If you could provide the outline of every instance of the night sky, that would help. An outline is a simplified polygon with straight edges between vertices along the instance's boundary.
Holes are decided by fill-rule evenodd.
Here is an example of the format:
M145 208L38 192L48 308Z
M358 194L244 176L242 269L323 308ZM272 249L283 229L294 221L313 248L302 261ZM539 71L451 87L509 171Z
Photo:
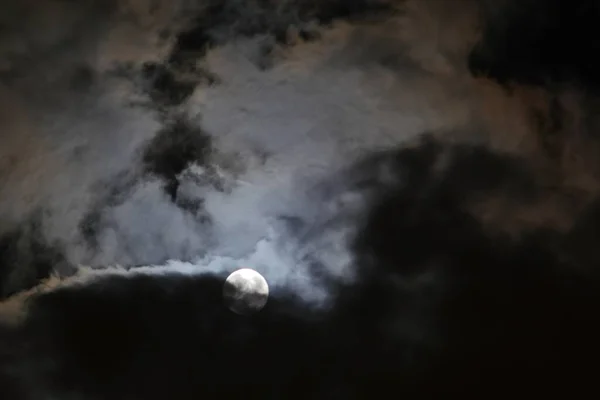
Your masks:
M79 0L9 0L0 7L0 400L305 399L429 398L444 395L489 398L598 395L597 364L600 354L600 142L598 138L600 102L600 3L580 0ZM266 308L252 315L236 315L225 306L221 291L227 273L243 267L259 270L272 290Z

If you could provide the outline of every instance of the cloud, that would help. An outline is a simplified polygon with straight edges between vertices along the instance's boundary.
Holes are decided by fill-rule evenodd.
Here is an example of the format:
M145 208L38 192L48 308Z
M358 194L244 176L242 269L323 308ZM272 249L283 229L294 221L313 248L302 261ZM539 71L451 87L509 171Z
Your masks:
M595 250L598 179L594 81L575 45L589 39L583 23L574 39L550 29L552 41L533 47L554 19L576 14L571 9L543 11L534 1L519 9L512 2L448 1L268 2L46 2L43 7L65 23L44 27L36 13L17 6L5 23L9 32L27 32L2 41L1 121L8 134L0 136L0 231L14 256L1 260L3 296L30 288L60 261L54 272L62 276L0 304L0 311L18 323L0 328L6 343L0 353L19 363L0 367L0 384L19 390L36 386L30 397L97 394L163 398L237 394L305 398L341 396L361 398L391 387L400 395L465 392L488 395L486 387L549 389L546 382L586 387L584 362L597 355ZM237 319L222 307L220 293L224 274L241 266L259 269L275 290L267 308L255 319ZM534 33L521 40L522 26Z

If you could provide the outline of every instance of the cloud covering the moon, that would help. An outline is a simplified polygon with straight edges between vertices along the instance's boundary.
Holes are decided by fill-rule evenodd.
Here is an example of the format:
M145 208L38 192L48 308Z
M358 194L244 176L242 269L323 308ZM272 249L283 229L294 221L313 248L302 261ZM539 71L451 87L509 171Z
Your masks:
M155 1L78 1L17 1L0 8L0 294L0 315L7 324L0 324L0 388L10 399L81 398L188 398L233 396L287 398L364 398L392 386L399 396L459 393L489 394L488 387L509 392L522 385L542 392L589 387L585 363L597 356L597 234L599 181L596 64L585 57L596 48L597 6L559 1L413 0ZM268 312L245 322L219 309L222 279L243 265L258 270L273 288ZM231 375L242 380L236 388L229 384Z

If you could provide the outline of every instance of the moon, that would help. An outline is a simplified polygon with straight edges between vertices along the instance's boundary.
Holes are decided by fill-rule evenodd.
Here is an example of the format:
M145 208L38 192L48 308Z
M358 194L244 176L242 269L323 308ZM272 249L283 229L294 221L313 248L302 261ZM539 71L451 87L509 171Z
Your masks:
M269 288L267 282L263 276L255 270L248 268L244 268L235 271L228 276L223 287L223 297L229 309L235 313L241 315L247 315L255 313L259 311L266 305L269 294Z

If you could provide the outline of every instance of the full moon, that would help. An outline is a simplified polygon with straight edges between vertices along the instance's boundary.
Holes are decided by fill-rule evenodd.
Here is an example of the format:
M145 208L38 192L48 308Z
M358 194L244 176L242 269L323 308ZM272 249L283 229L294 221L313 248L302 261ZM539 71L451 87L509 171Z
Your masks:
M235 313L242 315L248 315L259 311L266 305L269 294L269 288L267 282L261 274L254 270L248 268L244 268L235 271L228 276L223 287L223 293L224 299L229 309Z

